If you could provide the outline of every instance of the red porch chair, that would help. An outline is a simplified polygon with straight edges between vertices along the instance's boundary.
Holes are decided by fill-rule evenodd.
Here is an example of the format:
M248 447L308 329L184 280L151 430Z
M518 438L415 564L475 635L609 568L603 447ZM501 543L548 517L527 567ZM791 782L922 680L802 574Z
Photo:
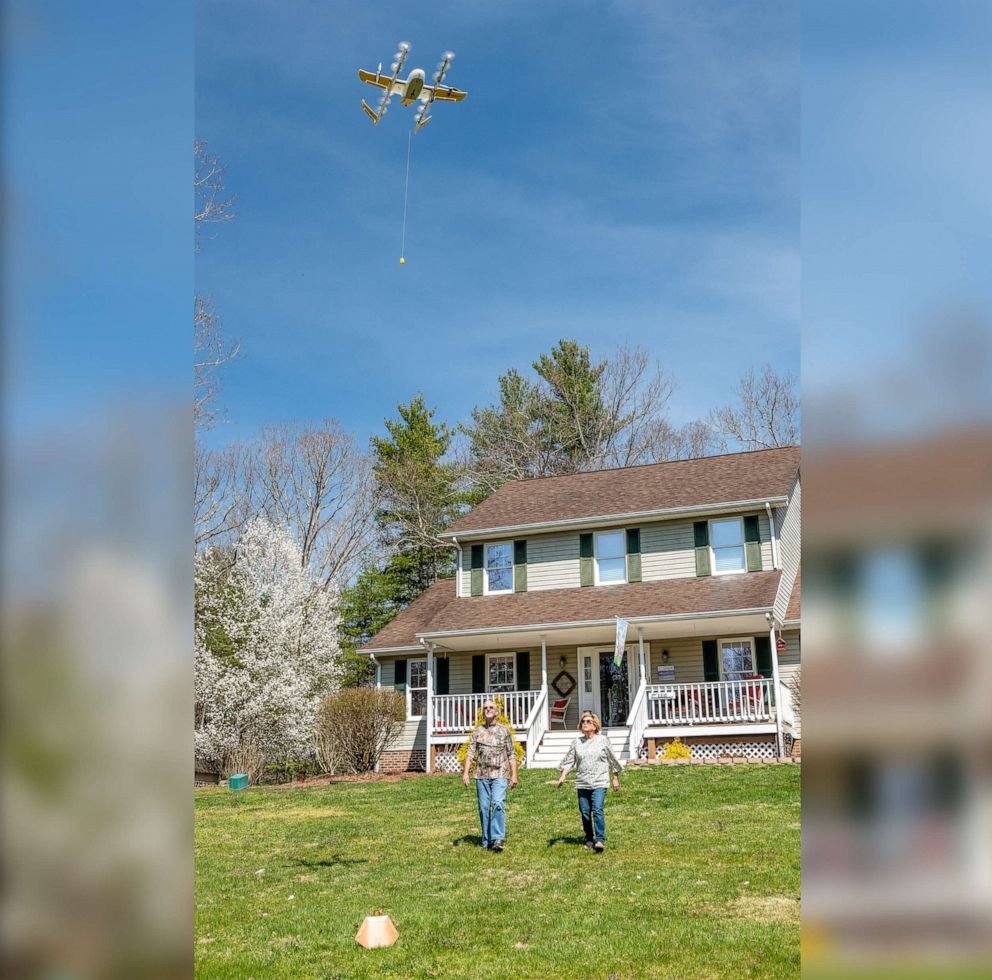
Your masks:
M550 719L552 726L555 721L561 722L563 729L565 726L565 718L567 710L571 697L552 700L550 711Z

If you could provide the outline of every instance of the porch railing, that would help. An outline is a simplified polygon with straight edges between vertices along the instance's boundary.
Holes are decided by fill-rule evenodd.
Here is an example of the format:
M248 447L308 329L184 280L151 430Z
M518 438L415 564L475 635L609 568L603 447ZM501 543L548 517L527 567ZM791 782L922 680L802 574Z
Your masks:
M654 726L703 724L707 723L758 722L772 722L775 716L774 684L771 679L763 678L730 681L651 685L647 688L648 724Z
M525 729L532 709L542 692L538 690L447 695L434 695L433 700L433 734L468 733L474 728L483 703L490 698L501 700L503 707L502 713L508 716L512 729Z
M527 722L526 741L526 762L528 769L531 765L533 758L542 739L547 730L548 724L547 699L547 689L542 689L532 708Z
M631 759L637 759L645 731L648 725L648 685L641 683L635 696L626 724L629 729L629 751Z
M785 680L780 678L779 683L779 695L781 707L781 715L783 726L787 726L791 730L795 728L794 695L788 684Z

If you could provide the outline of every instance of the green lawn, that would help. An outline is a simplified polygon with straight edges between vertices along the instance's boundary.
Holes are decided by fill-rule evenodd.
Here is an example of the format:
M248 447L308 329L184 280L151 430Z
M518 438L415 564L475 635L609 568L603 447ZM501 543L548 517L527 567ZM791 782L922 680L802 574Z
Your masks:
M555 770L526 771L508 801L507 850L501 854L480 851L474 789L466 791L456 775L385 783L348 783L302 789L254 788L237 794L215 789L196 791L196 975L230 978L288 977L571 977L786 978L799 976L799 766L635 767L624 773L622 792L607 796L607 852L600 856L583 848L573 785L554 790ZM392 948L366 951L352 940L363 918L377 907L391 915L401 937Z

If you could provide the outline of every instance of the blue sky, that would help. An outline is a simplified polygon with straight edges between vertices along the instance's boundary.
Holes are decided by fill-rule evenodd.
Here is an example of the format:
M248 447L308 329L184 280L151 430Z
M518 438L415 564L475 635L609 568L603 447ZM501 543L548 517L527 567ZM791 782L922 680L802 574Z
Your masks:
M497 376L512 366L523 369L561 337L575 337L603 356L625 341L649 349L679 384L670 409L676 423L696 417L725 400L745 369L769 361L780 371L799 371L799 24L796 4L658 3L355 4L343 11L330 4L204 0L197 7L196 130L226 165L229 188L237 194L237 221L218 227L197 259L198 288L218 307L227 335L240 339L244 355L225 371L223 399L233 421L208 436L214 445L249 436L265 423L328 416L338 418L363 441L418 390L452 424L495 396ZM464 104L436 106L432 123L413 140L405 266L398 265L407 141L413 112L394 103L377 129L358 105L378 93L358 80L357 68L388 64L400 39L413 45L406 67L433 69L445 48L457 54L446 81L470 92Z

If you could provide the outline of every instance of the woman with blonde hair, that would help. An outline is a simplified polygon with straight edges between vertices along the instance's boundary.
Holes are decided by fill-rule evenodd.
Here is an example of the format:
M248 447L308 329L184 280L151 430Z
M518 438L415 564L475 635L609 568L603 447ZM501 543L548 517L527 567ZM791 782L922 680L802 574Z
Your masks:
M604 804L611 771L613 789L619 792L620 786L618 775L622 767L613 752L607 737L601 734L601 722L598 716L589 710L581 713L578 729L583 734L570 747L561 764L561 774L556 786L560 787L564 782L570 769L575 767L578 802L585 837L584 846L599 852L604 851L606 838Z

